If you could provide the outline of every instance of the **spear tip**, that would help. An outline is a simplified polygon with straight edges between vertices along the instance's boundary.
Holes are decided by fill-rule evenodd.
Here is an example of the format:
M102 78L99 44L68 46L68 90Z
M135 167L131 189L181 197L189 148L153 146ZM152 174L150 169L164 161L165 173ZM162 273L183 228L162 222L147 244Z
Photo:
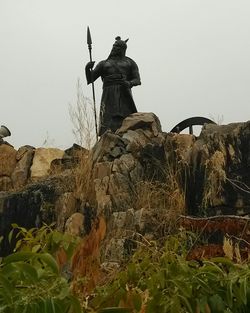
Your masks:
M87 44L90 45L92 44L91 34L90 33L90 29L88 25L87 30Z

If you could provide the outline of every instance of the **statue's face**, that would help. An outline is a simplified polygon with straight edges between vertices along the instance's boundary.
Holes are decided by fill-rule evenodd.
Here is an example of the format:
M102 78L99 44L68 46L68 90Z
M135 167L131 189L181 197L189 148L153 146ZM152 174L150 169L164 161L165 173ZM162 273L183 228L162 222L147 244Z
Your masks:
M111 51L111 56L123 56L124 54L124 46L119 43L120 42L115 42L113 45L113 47Z

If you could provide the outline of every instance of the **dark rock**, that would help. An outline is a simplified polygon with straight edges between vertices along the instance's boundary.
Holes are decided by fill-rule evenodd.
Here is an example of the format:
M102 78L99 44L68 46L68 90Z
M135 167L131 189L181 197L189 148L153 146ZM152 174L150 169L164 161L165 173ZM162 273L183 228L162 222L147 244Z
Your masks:
M42 221L49 225L57 219L56 215L55 204L58 198L64 193L68 191L73 191L74 187L74 181L71 177L63 176L58 177L53 177L35 184L30 185L25 189L18 192L11 192L0 193L0 236L4 236L4 238L0 245L0 256L4 256L8 254L12 251L15 244L14 239L10 246L8 239L8 234L12 228L11 229L11 224L15 223L28 229L34 227L42 226Z

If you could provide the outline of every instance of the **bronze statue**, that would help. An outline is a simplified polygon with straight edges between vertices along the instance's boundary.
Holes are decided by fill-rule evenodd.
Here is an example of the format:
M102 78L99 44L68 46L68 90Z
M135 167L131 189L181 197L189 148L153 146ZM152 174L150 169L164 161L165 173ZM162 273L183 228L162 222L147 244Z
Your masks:
M105 131L109 129L114 132L120 127L124 118L133 113L137 112L137 110L132 95L131 88L141 84L139 72L137 64L129 57L125 56L128 39L124 41L119 37L117 37L110 54L106 60L99 62L95 68L93 68L95 62L91 61L87 63L85 69L87 81L88 84L92 83L99 77L101 77L103 82L103 91L101 101L99 127L99 136L101 136Z

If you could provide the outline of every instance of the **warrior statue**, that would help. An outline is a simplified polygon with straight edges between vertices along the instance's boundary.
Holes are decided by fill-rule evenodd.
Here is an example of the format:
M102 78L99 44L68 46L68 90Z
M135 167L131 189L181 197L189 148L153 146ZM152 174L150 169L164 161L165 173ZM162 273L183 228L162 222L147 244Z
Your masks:
M139 72L137 64L129 57L125 56L128 39L124 41L119 37L117 37L110 54L106 60L100 61L94 69L94 62L88 62L85 68L86 76L88 84L92 83L99 77L101 77L103 82L103 91L101 101L99 128L99 136L101 136L105 131L109 129L114 132L120 127L124 118L133 113L137 112L137 110L132 95L131 88L141 84Z

